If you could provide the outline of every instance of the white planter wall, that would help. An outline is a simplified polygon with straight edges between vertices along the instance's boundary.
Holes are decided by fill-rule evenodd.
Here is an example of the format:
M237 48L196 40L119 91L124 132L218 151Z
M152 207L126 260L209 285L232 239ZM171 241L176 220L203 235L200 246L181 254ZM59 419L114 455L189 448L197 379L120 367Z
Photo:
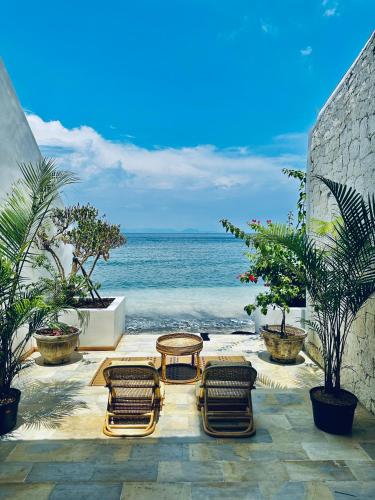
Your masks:
M100 350L100 349L107 350L115 348L124 332L125 328L126 299L122 296L116 298L107 309L80 309L88 314L89 317L87 326L80 337L80 348ZM76 313L73 309L66 312L59 317L60 321L67 323L73 326L79 326L79 321Z
M281 324L282 318L282 314L279 308L275 309L269 307L266 315L262 314L259 308L255 310L251 317L254 321L256 333L259 333L260 326L267 324L271 325L274 324ZM300 328L304 328L303 321L305 318L306 309L299 307L291 307L289 313L286 314L286 324Z

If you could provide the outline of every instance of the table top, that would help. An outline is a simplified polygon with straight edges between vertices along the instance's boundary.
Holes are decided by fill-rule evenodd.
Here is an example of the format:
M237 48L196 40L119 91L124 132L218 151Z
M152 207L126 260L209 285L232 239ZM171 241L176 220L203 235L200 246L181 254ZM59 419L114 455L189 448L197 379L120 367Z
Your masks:
M196 335L187 333L176 333L174 334L168 334L162 336L157 339L156 348L159 352L174 355L178 355L194 353L201 351L203 347L203 342L202 338Z

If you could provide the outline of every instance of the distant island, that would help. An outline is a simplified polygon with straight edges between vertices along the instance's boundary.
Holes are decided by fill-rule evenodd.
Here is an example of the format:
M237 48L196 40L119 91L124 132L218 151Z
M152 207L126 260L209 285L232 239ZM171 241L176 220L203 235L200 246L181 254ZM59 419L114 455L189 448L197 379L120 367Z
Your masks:
M125 234L138 233L146 233L169 234L174 233L193 234L208 234L206 233L215 234L220 234L220 231L206 230L202 230L195 228L176 229L166 228L136 228L128 229L124 228L123 230Z

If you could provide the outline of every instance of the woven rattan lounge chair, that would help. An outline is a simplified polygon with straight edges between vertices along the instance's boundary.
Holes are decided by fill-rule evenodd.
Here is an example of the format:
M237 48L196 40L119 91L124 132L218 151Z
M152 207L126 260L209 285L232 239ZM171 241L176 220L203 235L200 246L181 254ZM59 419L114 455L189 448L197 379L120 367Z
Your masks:
M151 362L140 364L128 362L123 362L111 365L104 369L103 373L109 392L108 403L103 432L109 436L118 436L136 437L150 435L155 429L162 404L162 398L159 373Z
M207 363L203 373L198 398L198 407L201 411L204 430L209 435L222 437L249 436L255 433L251 394L257 374L256 370L252 367L250 362L225 362L216 361Z

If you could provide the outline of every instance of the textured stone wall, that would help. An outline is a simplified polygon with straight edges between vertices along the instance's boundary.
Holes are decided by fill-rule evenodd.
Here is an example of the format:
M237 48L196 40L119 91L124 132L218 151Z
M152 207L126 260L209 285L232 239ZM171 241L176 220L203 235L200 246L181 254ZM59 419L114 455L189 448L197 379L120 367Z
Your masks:
M363 194L375 193L375 32L321 111L316 124L311 132L308 163L308 217L323 220L332 220L335 213L334 203L328 191L322 183L312 177L313 174L320 174L339 182L348 184ZM343 370L343 386L354 392L368 409L375 414L375 298L372 298L359 314L354 324L348 340L344 363L348 367ZM308 348L312 355L316 354L317 339L310 334Z

